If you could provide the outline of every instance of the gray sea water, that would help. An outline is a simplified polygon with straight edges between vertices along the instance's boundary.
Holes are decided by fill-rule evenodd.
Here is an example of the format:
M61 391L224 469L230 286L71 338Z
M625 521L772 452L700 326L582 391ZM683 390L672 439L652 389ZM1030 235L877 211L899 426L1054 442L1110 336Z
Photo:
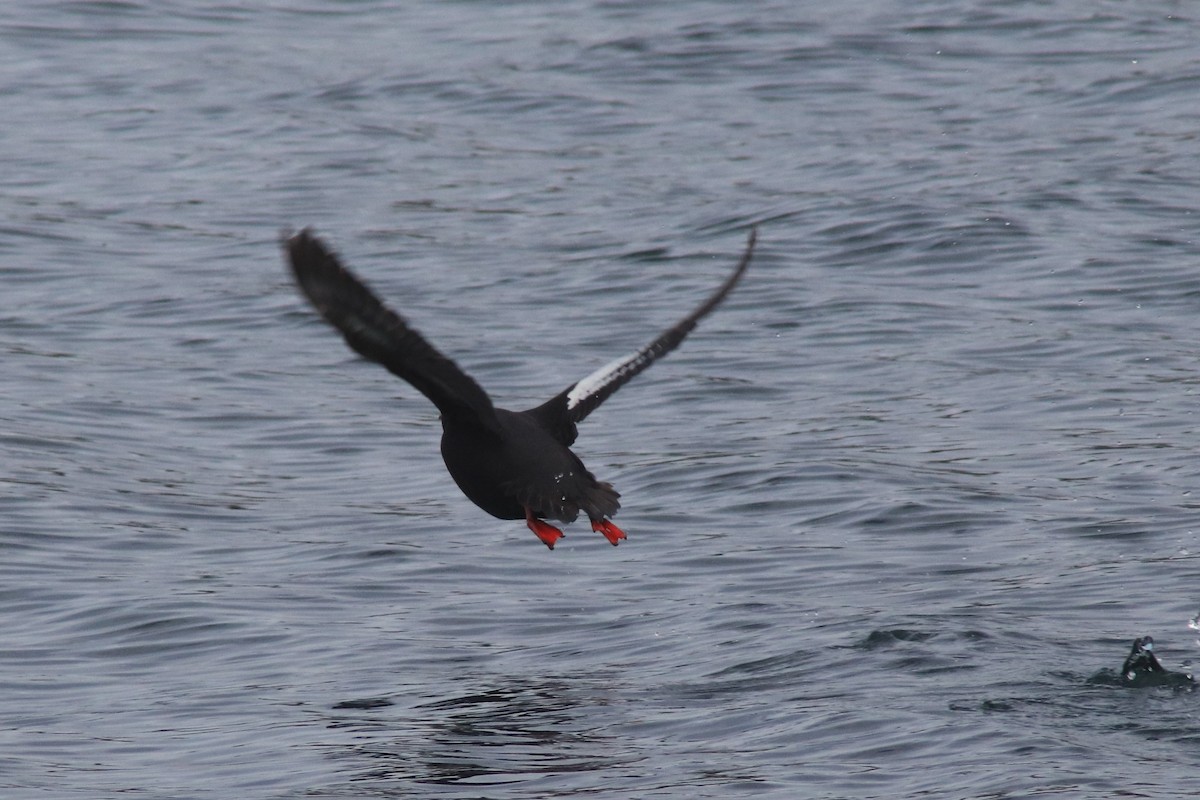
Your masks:
M1186 671L1200 652L1190 621L1200 609L1200 245L1200 13L1191 2L870 0L848 4L771 0L691 2L14 1L0 7L0 797L13 798L1177 798L1195 791L1200 760L1200 697L1184 688L1130 688L1116 674L1134 636L1153 634L1164 665ZM684 315L729 272L754 224L760 248L742 287L678 351L614 396L582 426L576 452L624 495L619 549L578 523L551 553L520 523L495 521L463 499L440 464L436 410L411 387L355 357L296 294L278 251L279 232L311 224L396 308L510 408L534 406Z

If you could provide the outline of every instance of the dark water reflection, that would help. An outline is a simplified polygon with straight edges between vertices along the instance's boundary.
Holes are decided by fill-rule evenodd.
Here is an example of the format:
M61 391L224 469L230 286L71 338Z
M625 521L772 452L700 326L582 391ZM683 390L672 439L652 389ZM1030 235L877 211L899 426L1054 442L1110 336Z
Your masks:
M562 682L508 686L418 706L415 726L425 732L418 742L397 743L390 747L372 747L367 755L389 765L374 772L375 777L441 784L499 785L524 780L541 773L564 773L602 770L614 766L616 745L610 737L592 730L588 722L592 709ZM414 770L413 759L421 765Z

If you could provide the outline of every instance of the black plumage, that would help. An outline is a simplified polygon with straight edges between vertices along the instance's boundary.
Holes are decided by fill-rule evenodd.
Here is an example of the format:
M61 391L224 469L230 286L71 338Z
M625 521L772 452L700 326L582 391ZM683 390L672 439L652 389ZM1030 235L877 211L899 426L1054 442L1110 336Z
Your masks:
M573 522L581 511L614 546L627 536L609 520L619 508L619 495L610 484L597 480L570 449L577 436L576 426L619 388L680 344L702 318L713 310L737 284L751 260L757 232L751 229L746 249L734 271L704 303L636 353L611 362L534 409L516 412L495 407L479 384L428 342L399 315L387 307L307 228L283 243L298 286L324 318L341 332L351 348L414 386L439 408L443 429L441 452L450 474L466 496L487 513L502 519L522 519L551 550L563 533L544 520Z

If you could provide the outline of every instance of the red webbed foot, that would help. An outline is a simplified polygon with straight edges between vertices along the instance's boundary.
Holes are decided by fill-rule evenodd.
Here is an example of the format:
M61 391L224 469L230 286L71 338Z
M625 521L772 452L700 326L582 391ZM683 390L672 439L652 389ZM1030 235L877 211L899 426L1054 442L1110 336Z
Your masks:
M606 519L591 520L592 530L601 533L613 546L617 546L620 540L628 539L626 534L612 522Z
M526 522L531 531L551 550L553 550L556 542L564 536L561 530L541 520L535 518L530 511L526 508Z

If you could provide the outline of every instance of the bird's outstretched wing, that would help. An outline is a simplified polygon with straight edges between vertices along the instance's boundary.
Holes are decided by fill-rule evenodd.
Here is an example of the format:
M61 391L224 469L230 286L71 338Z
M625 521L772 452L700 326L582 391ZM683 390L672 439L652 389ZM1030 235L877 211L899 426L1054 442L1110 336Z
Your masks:
M691 313L662 333L646 346L634 353L614 360L571 386L542 405L527 412L541 420L558 440L569 447L577 436L576 424L585 418L617 390L660 358L674 350L696 326L698 322L720 304L736 285L750 263L756 240L756 229L752 228L749 234L746 248L735 270L709 298Z
M355 275L345 268L320 239L306 229L283 242L297 284L320 314L342 334L351 348L364 357L380 364L412 385L433 402L442 414L467 422L473 422L485 430L498 431L499 427L491 400L478 383L429 343L399 315L386 307Z

